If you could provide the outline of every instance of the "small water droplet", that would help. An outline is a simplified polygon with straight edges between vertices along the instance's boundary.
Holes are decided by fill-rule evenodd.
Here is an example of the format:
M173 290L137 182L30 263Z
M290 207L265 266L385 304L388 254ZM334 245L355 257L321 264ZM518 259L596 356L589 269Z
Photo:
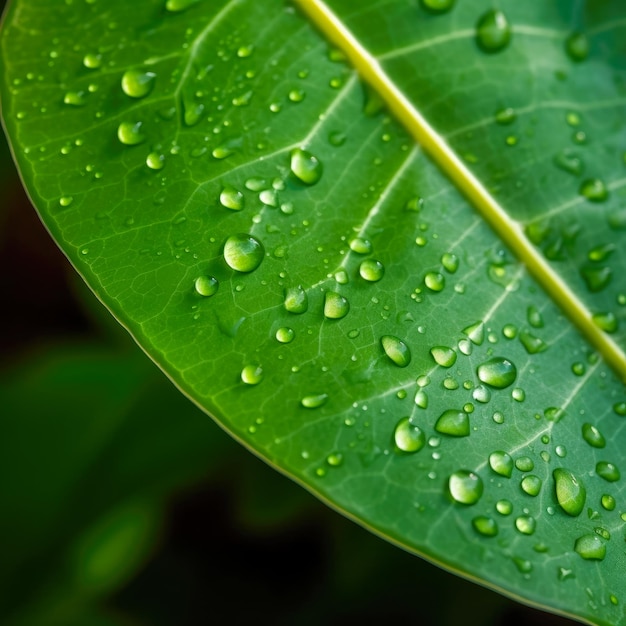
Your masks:
M83 64L85 68L90 69L97 69L101 67L102 58L101 55L93 53L89 53L84 56L83 60Z
M307 185L313 185L319 181L323 172L323 167L321 162L313 155L309 152L299 148L291 150L290 159L290 165L292 173L302 182Z
M380 261L373 259L366 259L360 264L359 273L362 278L370 282L376 282L382 279L384 272L384 266Z
M294 314L304 314L308 309L308 295L304 288L300 285L292 287L285 289L284 307L287 311Z
M463 329L462 332L469 338L472 343L476 345L480 345L483 343L485 334L484 331L484 324L481 320Z
M532 327L536 328L540 328L544 326L543 318L541 313L536 307L531 305L527 310L527 318L528 322Z
M608 511L613 511L616 506L616 501L614 497L608 494L604 494L601 498L601 504L604 509Z
M263 370L261 366L252 364L249 364L244 367L241 372L241 379L245 384L250 385L257 385L262 381L263 377Z
M495 120L497 124L504 125L508 125L513 123L516 119L517 115L514 109L510 107L505 107L497 111L495 115Z
M324 393L319 394L314 394L305 396L301 400L301 405L305 408L311 409L318 408L325 404L328 399L328 395Z
M264 246L259 240L252 236L244 233L229 236L224 245L224 259L230 268L238 272L247 273L254 271L261 263L265 255Z
M527 559L520 557L516 556L511 558L513 562L520 573L528 575L532 572L533 568L532 563ZM531 532L526 534L532 534Z
M585 560L603 560L606 555L606 547L600 538L595 534L588 534L580 537L576 540L574 548L577 553Z
M590 49L590 44L586 35L582 33L573 33L566 39L565 46L566 53L573 62L579 62L583 61L588 57Z
M555 483L555 492L557 501L565 513L574 517L580 515L584 507L586 499L586 491L584 486L576 476L569 470L562 468L558 468L553 471L553 476Z
M604 448L606 445L606 441L604 437L596 427L589 423L585 423L582 427L582 435L584 440L591 446L597 448Z
M514 364L510 361L502 357L493 357L493 358L479 365L477 369L477 373L480 380L484 383L494 388L501 389L508 387L515 381L517 374L517 370Z
M435 430L441 434L444 434L455 437L465 437L470 435L470 425L469 418L466 412L453 409L448 409L442 413L435 423Z
M502 332L505 338L509 339L513 339L517 336L518 330L516 326L512 324L507 324L503 327Z
M483 385L476 386L472 392L472 399L480 403L484 404L488 403L491 399L491 393L489 389Z
M514 465L512 457L507 453L503 451L495 451L489 455L489 464L492 470L498 474L505 477L510 478L512 474Z
M609 192L604 182L600 179L586 179L581 185L579 189L579 193L590 201L598 203L603 202L608 198Z
M200 0L167 0L165 4L166 10L170 12L181 12L187 9L198 2Z
M599 328L605 332L610 334L616 332L618 328L618 321L615 315L611 312L600 312L592 315L592 320Z
M479 19L476 25L476 42L481 50L488 53L495 53L500 51L507 47L511 39L511 27L506 17L502 11L493 9L483 14Z
M520 471L525 472L531 472L534 468L534 463L530 457L526 456L523 456L516 459L515 463L515 467Z
M604 461L601 461L596 464L596 472L598 476L609 482L617 482L620 478L620 473L617 467L612 463Z
M288 98L291 102L295 103L299 103L303 101L306 95L305 91L301 89L291 89L288 94Z
M546 350L547 350L548 346L542 339L524 330L525 331L520 332L519 337L520 342L521 342L528 354L537 354Z
M244 205L244 194L230 185L226 185L222 190L219 197L221 205L234 211L239 211L243 209Z
M626 416L626 402L618 402L613 405L613 410L615 414L622 417Z
M437 272L428 272L425 277L424 281L427 288L434 292L439 292L443 290L445 286L445 277L441 274Z
M537 476L533 475L528 475L523 478L520 484L523 491L527 494L534 497L538 495L541 489L542 483L541 479Z
M455 4L455 0L421 0L421 4L423 8L430 12L437 14L444 13L450 10Z
M295 336L295 332L291 328L287 327L280 327L276 332L275 336L276 340L283 344L290 343L294 340Z
M584 167L582 159L577 155L567 149L563 149L554 156L554 164L562 170L571 174L578 176L582 174Z
M511 514L513 509L513 505L510 500L505 499L501 499L496 503L495 507L498 513L504 516L507 516Z
M496 521L489 517L485 516L480 516L473 518L472 525L476 531L483 536L488 537L495 537L498 533L498 527Z
M159 170L163 168L165 164L165 159L164 155L157 152L150 152L146 158L146 164L150 169L155 170Z
M454 254L450 253L444 253L441 258L442 265L447 272L452 274L456 272L459 266L459 261L458 257Z
M152 90L154 86L156 77L155 73L138 69L132 69L125 72L122 77L121 82L122 89L127 96L134 98L142 98L148 95Z
M428 397L426 393L423 389L419 389L415 395L414 401L417 406L422 409L428 408Z
M398 449L404 452L411 453L419 451L424 447L426 440L424 432L417 426L411 424L409 416L400 420L395 427L394 436L395 443Z
M515 526L517 530L521 533L525 535L531 535L535 532L536 526L536 520L532 516L526 515L516 517L515 522Z
M460 470L453 473L450 477L448 482L448 486L450 494L455 501L462 504L473 505L479 501L483 492L483 483L481 478L474 473L468 470Z
M514 400L518 402L522 402L524 401L526 396L525 391L521 388L517 387L512 390L511 395L511 396Z
M364 255L372 253L373 247L370 241L366 239L359 237L354 237L349 243L350 248L353 252Z
M127 121L122 123L118 126L117 135L118 139L122 144L131 146L141 144L145 139L145 137L141 131L142 122L131 122Z
M324 316L327 318L336 320L341 319L347 315L350 309L349 301L345 297L334 291L328 291L325 293L324 306Z
M194 284L196 292L201 296L206 297L214 296L217 292L219 287L219 282L215 277L211 276L200 276L195 280Z
M71 196L62 196L59 200L59 205L64 208L69 206L71 205L73 201L73 197Z
M394 336L386 335L381 337L380 342L385 353L390 360L399 367L404 367L408 366L411 360L411 355L409 347L401 340Z
M85 91L73 91L66 93L63 100L64 104L77 107L81 107L87 104L86 97Z
M457 355L455 351L451 348L443 346L436 346L430 349L430 353L437 364L443 367L447 368L452 367L455 363L457 359Z
M584 280L589 291L596 293L604 289L610 282L612 278L612 269L608 266L603 266L599 267L595 266L583 266L579 272Z

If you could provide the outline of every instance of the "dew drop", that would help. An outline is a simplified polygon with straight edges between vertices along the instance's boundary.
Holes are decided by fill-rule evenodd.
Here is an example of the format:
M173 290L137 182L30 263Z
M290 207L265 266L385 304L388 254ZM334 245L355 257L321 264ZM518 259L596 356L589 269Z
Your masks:
M423 8L430 12L437 14L446 12L450 10L455 4L455 0L421 0L421 4Z
M221 205L236 212L242 210L244 206L244 194L230 185L226 185L222 190L219 197Z
M510 478L512 474L514 465L512 457L507 453L503 451L495 451L489 455L489 465L494 472L505 477Z
M611 312L600 312L592 315L592 319L595 324L602 330L610 334L616 332L618 328L618 321L615 315Z
M511 39L511 27L506 17L502 11L493 9L486 12L479 19L476 25L476 42L481 50L488 53L495 53L500 51L507 47Z
M328 399L328 395L324 393L319 394L314 394L305 396L301 400L301 404L304 408L313 409L318 408L322 406L326 403Z
M508 125L513 123L516 119L517 115L514 109L510 107L505 107L497 111L495 115L495 120L497 124L504 125Z
M537 476L533 475L528 475L523 478L520 484L523 491L527 494L534 497L538 495L541 489L542 483L541 479Z
M554 156L554 164L563 171L578 176L582 174L584 168L582 159L578 156L567 149L563 149Z
M164 155L157 152L150 152L146 158L146 164L150 169L155 170L159 170L163 168L165 164L165 159Z
M460 470L453 473L450 477L448 482L448 486L450 494L455 501L462 504L473 505L479 501L483 492L483 483L481 478L473 472L466 470Z
M350 248L353 252L364 255L372 253L373 247L370 241L366 239L359 237L354 237L349 243Z
M181 12L187 9L198 2L200 0L166 0L165 7L167 11L175 13L176 12Z
M524 347L528 354L537 354L547 350L548 346L542 339L533 335L527 331L522 331L519 335L519 339Z
M614 497L608 494L604 494L601 498L601 504L604 509L608 511L613 511L616 506L616 501Z
M541 312L534 306L530 306L527 310L527 316L528 322L532 327L536 328L540 328L544 326L543 318Z
M294 314L304 314L308 309L308 295L304 288L300 285L292 287L285 289L284 306L287 311Z
M64 97L63 102L68 105L77 107L81 107L85 105L87 101L86 100L84 91L76 91L74 92L67 92Z
M503 327L502 332L505 338L509 339L513 339L517 336L518 330L516 326L512 324L507 324Z
M430 353L433 358L438 365L448 368L453 366L457 359L457 355L455 351L451 348L443 346L436 346L430 349Z
M454 409L450 409L443 412L437 420L435 424L435 430L441 434L457 437L465 437L470 435L470 425L469 418L466 412Z
M362 278L370 282L376 282L382 279L384 272L384 266L380 261L373 259L366 259L360 264L359 273Z
M483 385L476 386L472 392L472 399L482 404L488 403L491 399L491 393L489 389Z
M263 244L256 238L248 234L241 233L228 237L224 245L224 259L230 268L238 272L247 273L251 272L258 268L264 258L265 252Z
M380 341L383 349L388 358L396 365L403 368L409 365L411 358L410 348L401 340L394 336L386 335L381 337Z
M609 482L617 482L620 478L620 473L617 467L612 463L604 461L601 461L596 464L596 472L598 476Z
M606 441L603 435L599 431L596 427L589 423L585 423L582 427L582 435L584 440L591 446L597 448L604 448L606 445Z
M626 402L618 402L613 405L613 409L614 413L618 415L623 417L626 416Z
M428 397L426 393L423 389L419 389L415 395L414 401L417 406L422 409L428 408Z
M262 366L251 364L245 366L242 370L241 375L241 379L245 384L250 385L257 385L262 381L263 377L263 371Z
M194 281L194 286L196 291L200 296L207 297L213 296L217 293L219 286L219 282L215 277L211 276L200 276Z
M459 260L457 256L452 253L444 253L441 258L441 262L444 268L447 272L452 274L456 272L459 266Z
M521 533L525 535L531 535L535 532L536 526L536 520L532 516L524 515L516 518L515 521L515 526L517 530Z
M462 332L469 338L472 343L476 345L480 345L483 343L485 334L484 331L484 324L481 320L463 329Z
M122 123L118 126L117 135L118 139L122 144L131 146L141 144L145 139L145 137L141 131L142 122L131 122L127 121Z
M498 527L496 521L489 517L485 516L480 516L473 518L472 525L476 532L483 536L488 537L495 537L498 533Z
M495 507L497 512L504 516L507 516L511 514L513 509L513 505L510 500L505 499L497 501Z
M325 293L324 306L324 316L327 318L336 320L341 319L347 315L350 309L349 301L345 297L334 291L328 291Z
M278 342L285 344L290 343L294 340L295 336L295 332L291 328L287 327L280 327L276 332L275 337Z
M84 56L83 60L83 64L85 68L90 69L97 69L101 67L102 58L100 54L89 53Z
M395 443L398 449L404 452L411 453L419 451L424 447L426 440L424 432L417 426L411 424L409 416L400 420L395 427L394 436Z
M517 374L517 370L514 364L510 361L502 357L495 357L478 366L477 373L480 380L484 383L494 388L501 389L508 387L515 381Z
M156 73L136 69L128 70L122 75L121 84L122 89L127 96L134 98L142 98L148 95L153 89L156 77Z
M585 560L604 560L606 553L606 547L600 538L595 534L588 534L580 537L576 540L574 548L577 553Z
M71 205L73 201L73 197L71 196L62 196L59 200L59 205L64 208L69 206Z
M443 290L445 286L445 277L441 274L437 272L430 272L426 274L424 281L427 288L434 292L439 292Z
M609 283L612 277L612 269L608 266L603 266L599 267L593 266L583 266L579 272L584 280L589 291L593 293L596 293L604 289Z
M570 59L577 63L583 61L589 56L590 46L589 41L586 35L582 33L573 33L566 39L565 46L566 52Z
M290 165L292 173L302 182L307 185L313 185L319 181L323 172L323 167L321 162L314 155L300 148L296 148L291 151L290 158Z
M584 486L572 472L563 468L558 468L553 471L553 476L555 483L555 493L557 501L565 513L574 517L580 515L584 507L586 499L586 491Z
M586 179L581 185L579 189L579 193L590 201L598 203L606 201L608 197L609 193L608 189L603 181L599 179Z

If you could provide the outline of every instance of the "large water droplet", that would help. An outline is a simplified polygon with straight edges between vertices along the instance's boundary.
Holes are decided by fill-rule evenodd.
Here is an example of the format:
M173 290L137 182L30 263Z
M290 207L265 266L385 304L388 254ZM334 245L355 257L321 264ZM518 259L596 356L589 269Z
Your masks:
M572 516L578 516L582 511L584 507L586 499L586 491L584 486L572 472L563 468L558 468L554 470L553 475L555 482L555 492L557 500L563 511Z
M617 467L612 463L604 461L601 461L596 464L596 472L598 476L609 482L615 482L620 479L620 473Z
M517 370L514 364L510 361L502 357L495 357L478 366L477 373L480 380L484 383L492 387L500 389L508 387L515 381L517 374Z
M404 367L408 366L411 360L411 355L409 347L397 337L389 335L381 336L381 344L386 355L393 363L400 367Z
M423 431L417 426L411 424L409 416L400 420L395 427L394 436L395 443L399 450L410 453L418 451L424 447L426 439Z
M284 307L288 312L296 314L304 314L308 309L308 295L304 288L300 284L299 286L290 287L285 290Z
M507 453L503 451L496 451L489 455L489 464L493 471L502 476L510 478L512 474L514 465L512 457Z
M362 278L370 282L376 282L382 279L384 272L384 266L380 261L372 259L366 259L360 264L359 273Z
M127 70L123 75L121 81L122 89L127 96L134 98L142 98L148 95L153 89L156 77L156 73L137 69Z
M215 277L211 276L201 276L195 279L194 285L196 292L201 296L206 297L214 296L217 292L219 287L219 282Z
M435 424L435 430L440 433L456 437L462 437L469 436L470 432L470 427L469 418L466 412L453 409L449 409L442 413Z
M576 540L574 548L577 553L585 560L603 560L606 555L606 546L596 534L588 534L580 537Z
M142 122L125 122L119 124L117 134L119 140L122 144L131 146L141 144L145 139L145 137L141 131Z
M254 271L261 263L265 255L264 246L259 240L252 236L244 233L240 233L229 237L224 244L224 258L229 267L238 272L247 273Z
M291 150L290 161L291 171L299 180L307 185L313 185L319 181L323 172L323 167L321 162L313 155L307 151L299 148Z
M481 16L476 25L476 41L480 49L488 53L495 53L504 49L509 43L511 39L511 27L506 17L502 11L493 9L488 11Z
M459 503L468 505L472 505L478 502L482 495L483 491L483 483L481 478L473 472L466 470L460 470L453 473L450 477L448 483L449 492L454 500Z
M598 448L604 448L606 445L606 441L604 437L596 427L589 423L585 423L582 427L582 435L584 439L587 443L593 447Z
M329 319L340 319L346 316L350 310L350 306L348 301L345 297L334 291L329 291L325 293L324 306L324 316Z
M580 185L579 193L590 201L599 203L604 201L608 198L609 192L604 182L600 179L587 179Z

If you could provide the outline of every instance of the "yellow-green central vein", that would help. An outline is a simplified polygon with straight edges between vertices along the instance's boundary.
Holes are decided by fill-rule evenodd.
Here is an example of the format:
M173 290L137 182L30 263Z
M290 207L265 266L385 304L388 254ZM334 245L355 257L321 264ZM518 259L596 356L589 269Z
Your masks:
M362 78L375 89L385 102L390 110L447 175L509 248L525 265L535 279L614 370L622 382L626 382L626 354L611 338L594 323L590 312L558 274L537 251L523 233L521 226L508 215L504 209L491 195L389 77L377 61L362 45L322 0L295 0L295 2L329 40L343 51Z

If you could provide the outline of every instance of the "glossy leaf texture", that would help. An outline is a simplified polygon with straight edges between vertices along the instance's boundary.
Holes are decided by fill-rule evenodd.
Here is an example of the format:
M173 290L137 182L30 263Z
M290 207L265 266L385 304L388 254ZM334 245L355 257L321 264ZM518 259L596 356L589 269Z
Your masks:
M141 2L15 0L6 17L2 42L4 119L25 183L50 232L97 295L176 384L243 443L342 512L386 538L445 567L522 600L596 624L624 624L626 499L624 438L626 406L623 378L573 325L556 294L543 291L526 267L544 260L612 339L622 360L626 334L625 260L626 26L619 3L504 3L501 12L484 0L328 2L337 20L379 64L379 68L464 162L534 247L520 262L460 191L467 177L460 171L444 172L410 136L304 13L278 0L158 0Z

